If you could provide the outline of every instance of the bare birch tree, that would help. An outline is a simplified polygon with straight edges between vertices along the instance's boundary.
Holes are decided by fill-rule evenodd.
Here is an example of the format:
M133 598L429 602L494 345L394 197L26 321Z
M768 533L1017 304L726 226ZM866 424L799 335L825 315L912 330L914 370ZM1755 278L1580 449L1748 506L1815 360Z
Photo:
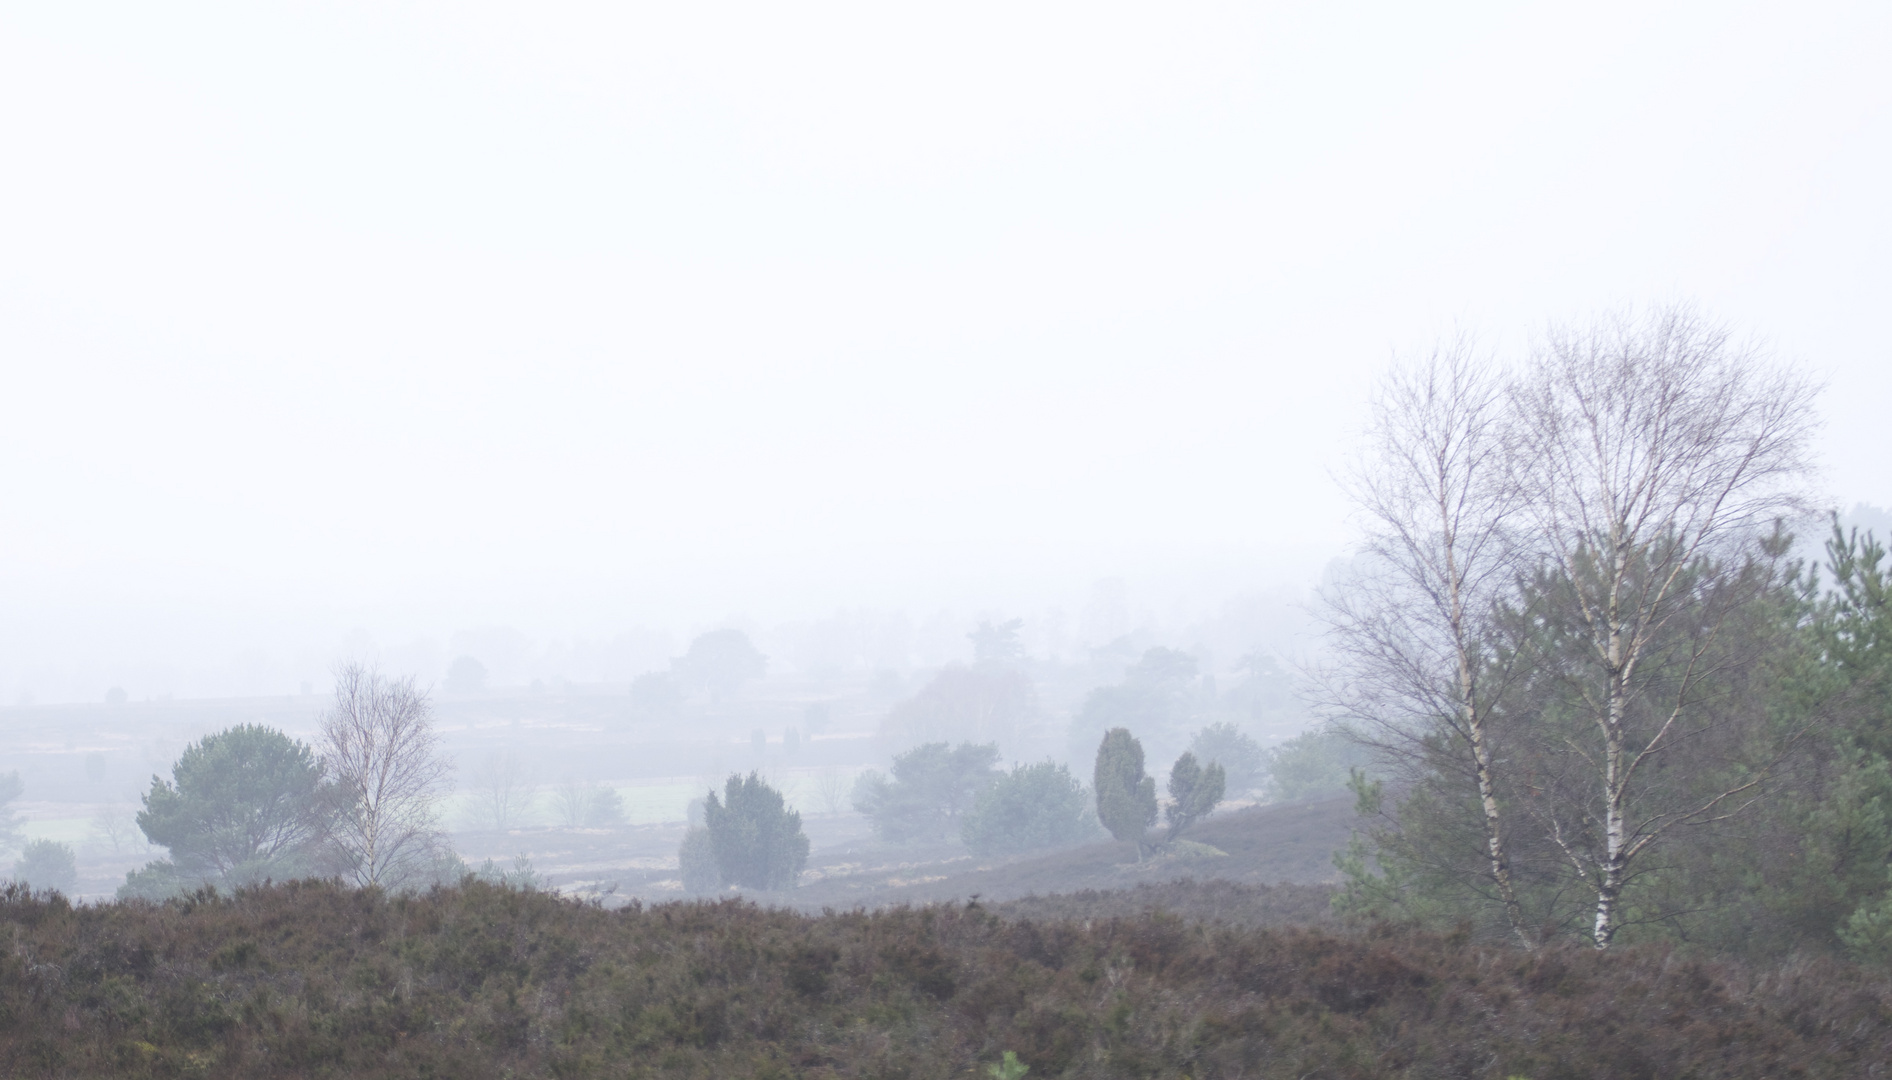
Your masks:
M1765 772L1748 771L1716 790L1658 789L1651 775L1669 753L1715 728L1720 716L1702 695L1718 661L1722 623L1737 606L1727 594L1763 551L1771 524L1803 510L1802 492L1810 476L1813 384L1729 342L1728 333L1673 306L1636 319L1626 315L1583 329L1556 329L1514 393L1516 488L1544 557L1561 580L1555 594L1566 609L1555 617L1574 627L1588 661L1573 671L1577 699L1588 718L1566 738L1565 761L1589 777L1590 796L1575 806L1547 804L1543 818L1559 848L1595 894L1593 944L1606 949L1622 923L1620 904L1635 861L1672 828L1720 819L1757 792Z
M1511 825L1494 770L1493 709L1515 674L1517 652L1492 648L1498 605L1510 592L1519 570L1519 546L1509 527L1521 499L1505 434L1505 387L1496 365L1479 359L1471 340L1463 336L1440 345L1423 361L1394 368L1372 404L1367 456L1351 477L1350 494L1369 524L1359 576L1322 597L1338 666L1322 678L1328 704L1354 739L1375 747L1411 781L1438 769L1475 788L1481 818L1486 876L1512 935L1527 948L1533 944L1515 888L1507 846Z
M322 754L326 768L344 795L333 835L345 864L360 886L396 887L419 880L439 853L444 837L437 824L437 804L448 786L450 765L438 756L430 703L413 678L387 679L373 669L354 662L336 670L335 702L322 719Z

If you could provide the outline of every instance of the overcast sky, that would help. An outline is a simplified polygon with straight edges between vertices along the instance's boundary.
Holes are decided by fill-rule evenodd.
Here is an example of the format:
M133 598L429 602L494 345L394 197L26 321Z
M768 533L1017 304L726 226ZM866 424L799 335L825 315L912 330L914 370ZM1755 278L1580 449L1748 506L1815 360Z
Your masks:
M1625 304L1690 299L1823 377L1828 499L1892 504L1886 440L1892 309L1892 5L1742 4L899 5L5 4L0 12L0 695L89 696L121 670L211 668L235 654L307 652L356 628L384 642L506 623L542 637L808 617L840 607L1032 611L1113 575L1215 604L1220 594L1308 579L1350 536L1329 472L1348 449L1372 375L1392 356L1463 324L1500 349L1523 349L1543 324Z

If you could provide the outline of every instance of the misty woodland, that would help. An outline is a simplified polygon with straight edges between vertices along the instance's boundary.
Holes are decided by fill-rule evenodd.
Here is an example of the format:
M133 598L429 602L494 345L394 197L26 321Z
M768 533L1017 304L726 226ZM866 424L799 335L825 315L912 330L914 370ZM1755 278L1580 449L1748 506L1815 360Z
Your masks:
M1892 2L1084 2L0 1L0 1080L1892 1080L1892 256Z
M1684 306L1556 328L1528 355L1505 357L1464 336L1395 365L1375 388L1365 448L1344 480L1369 531L1313 598L1320 643L1301 658L1254 648L1232 660L1127 633L1073 661L1032 655L1023 619L984 618L965 635L967 658L914 673L779 675L747 631L718 627L627 686L505 689L465 654L438 688L368 662L340 664L326 696L248 704L156 766L130 819L100 811L81 842L59 839L60 818L20 813L51 768L0 777L1 832L19 857L0 904L11 945L0 957L0 1071L11 1076L1473 1077L1866 1077L1892 1061L1892 629L1883 541L1818 505L1813 384ZM185 706L115 697L102 707L46 707L31 715L74 731L166 724ZM77 749L91 786L106 785L117 765Z

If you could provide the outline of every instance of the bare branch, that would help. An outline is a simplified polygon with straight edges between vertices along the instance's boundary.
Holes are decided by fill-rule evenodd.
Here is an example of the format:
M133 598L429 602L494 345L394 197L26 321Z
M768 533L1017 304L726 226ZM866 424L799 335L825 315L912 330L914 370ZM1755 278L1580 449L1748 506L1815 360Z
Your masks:
M416 689L414 679L390 680L362 664L347 664L336 671L335 702L322 719L322 752L327 771L344 793L343 807L333 836L356 882L364 886L397 887L419 881L439 853L445 836L437 826L436 804L446 790L451 766L436 755L431 706L426 694Z
M1515 595L1519 548L1509 526L1522 491L1511 481L1502 421L1503 384L1492 364L1479 358L1469 337L1443 343L1421 363L1394 367L1371 409L1370 459L1355 471L1349 487L1355 503L1369 518L1369 534L1356 579L1325 597L1327 620L1339 665L1326 683L1329 708L1359 740L1380 749L1412 778L1439 767L1460 771L1477 787L1485 837L1485 865L1515 937L1528 947L1531 943L1515 892L1506 845L1506 825L1493 768L1492 711L1518 670L1504 650L1494 648L1495 618L1505 600ZM1441 762L1434 739L1442 733L1453 752Z
M1682 307L1669 307L1638 320L1624 314L1587 329L1554 328L1530 372L1511 392L1518 454L1513 464L1533 531L1560 572L1574 623L1583 629L1592 663L1573 675L1591 709L1598 742L1592 754L1603 828L1601 847L1591 854L1598 889L1594 941L1606 948L1617 927L1617 904L1632 861L1673 824L1696 820L1752 785L1736 786L1689 813L1645 815L1633 834L1627 824L1646 791L1634 782L1641 766L1664 747L1685 716L1697 714L1696 689L1713 665L1703 664L1727 611L1708 611L1710 586L1739 573L1756 554L1763 525L1804 512L1803 486L1811 474L1812 384L1731 344L1727 332ZM1692 640L1680 669L1662 671L1672 705L1652 731L1636 728L1631 713L1655 682L1644 670L1661 635L1688 620L1706 631Z

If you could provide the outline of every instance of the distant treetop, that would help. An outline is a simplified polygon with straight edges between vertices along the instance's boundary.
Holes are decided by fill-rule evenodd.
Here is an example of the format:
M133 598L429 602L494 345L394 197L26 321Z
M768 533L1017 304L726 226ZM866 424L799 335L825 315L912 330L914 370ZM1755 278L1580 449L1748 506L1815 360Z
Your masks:
M483 691L486 685L487 671L484 665L477 659L469 655L462 655L454 660L448 670L443 690L450 694L475 694Z
M1023 619L1015 618L996 625L988 620L982 620L974 631L967 635L974 645L974 664L1002 663L1023 659L1024 649L1019 637Z
M707 690L714 698L731 692L747 680L761 677L766 673L767 659L741 630L729 628L703 634L694 639L685 655L671 661L672 671L687 688Z
M1137 663L1126 672L1126 683L1170 690L1179 689L1194 680L1198 674L1198 664L1194 656L1180 650L1163 647L1154 647L1146 651Z

